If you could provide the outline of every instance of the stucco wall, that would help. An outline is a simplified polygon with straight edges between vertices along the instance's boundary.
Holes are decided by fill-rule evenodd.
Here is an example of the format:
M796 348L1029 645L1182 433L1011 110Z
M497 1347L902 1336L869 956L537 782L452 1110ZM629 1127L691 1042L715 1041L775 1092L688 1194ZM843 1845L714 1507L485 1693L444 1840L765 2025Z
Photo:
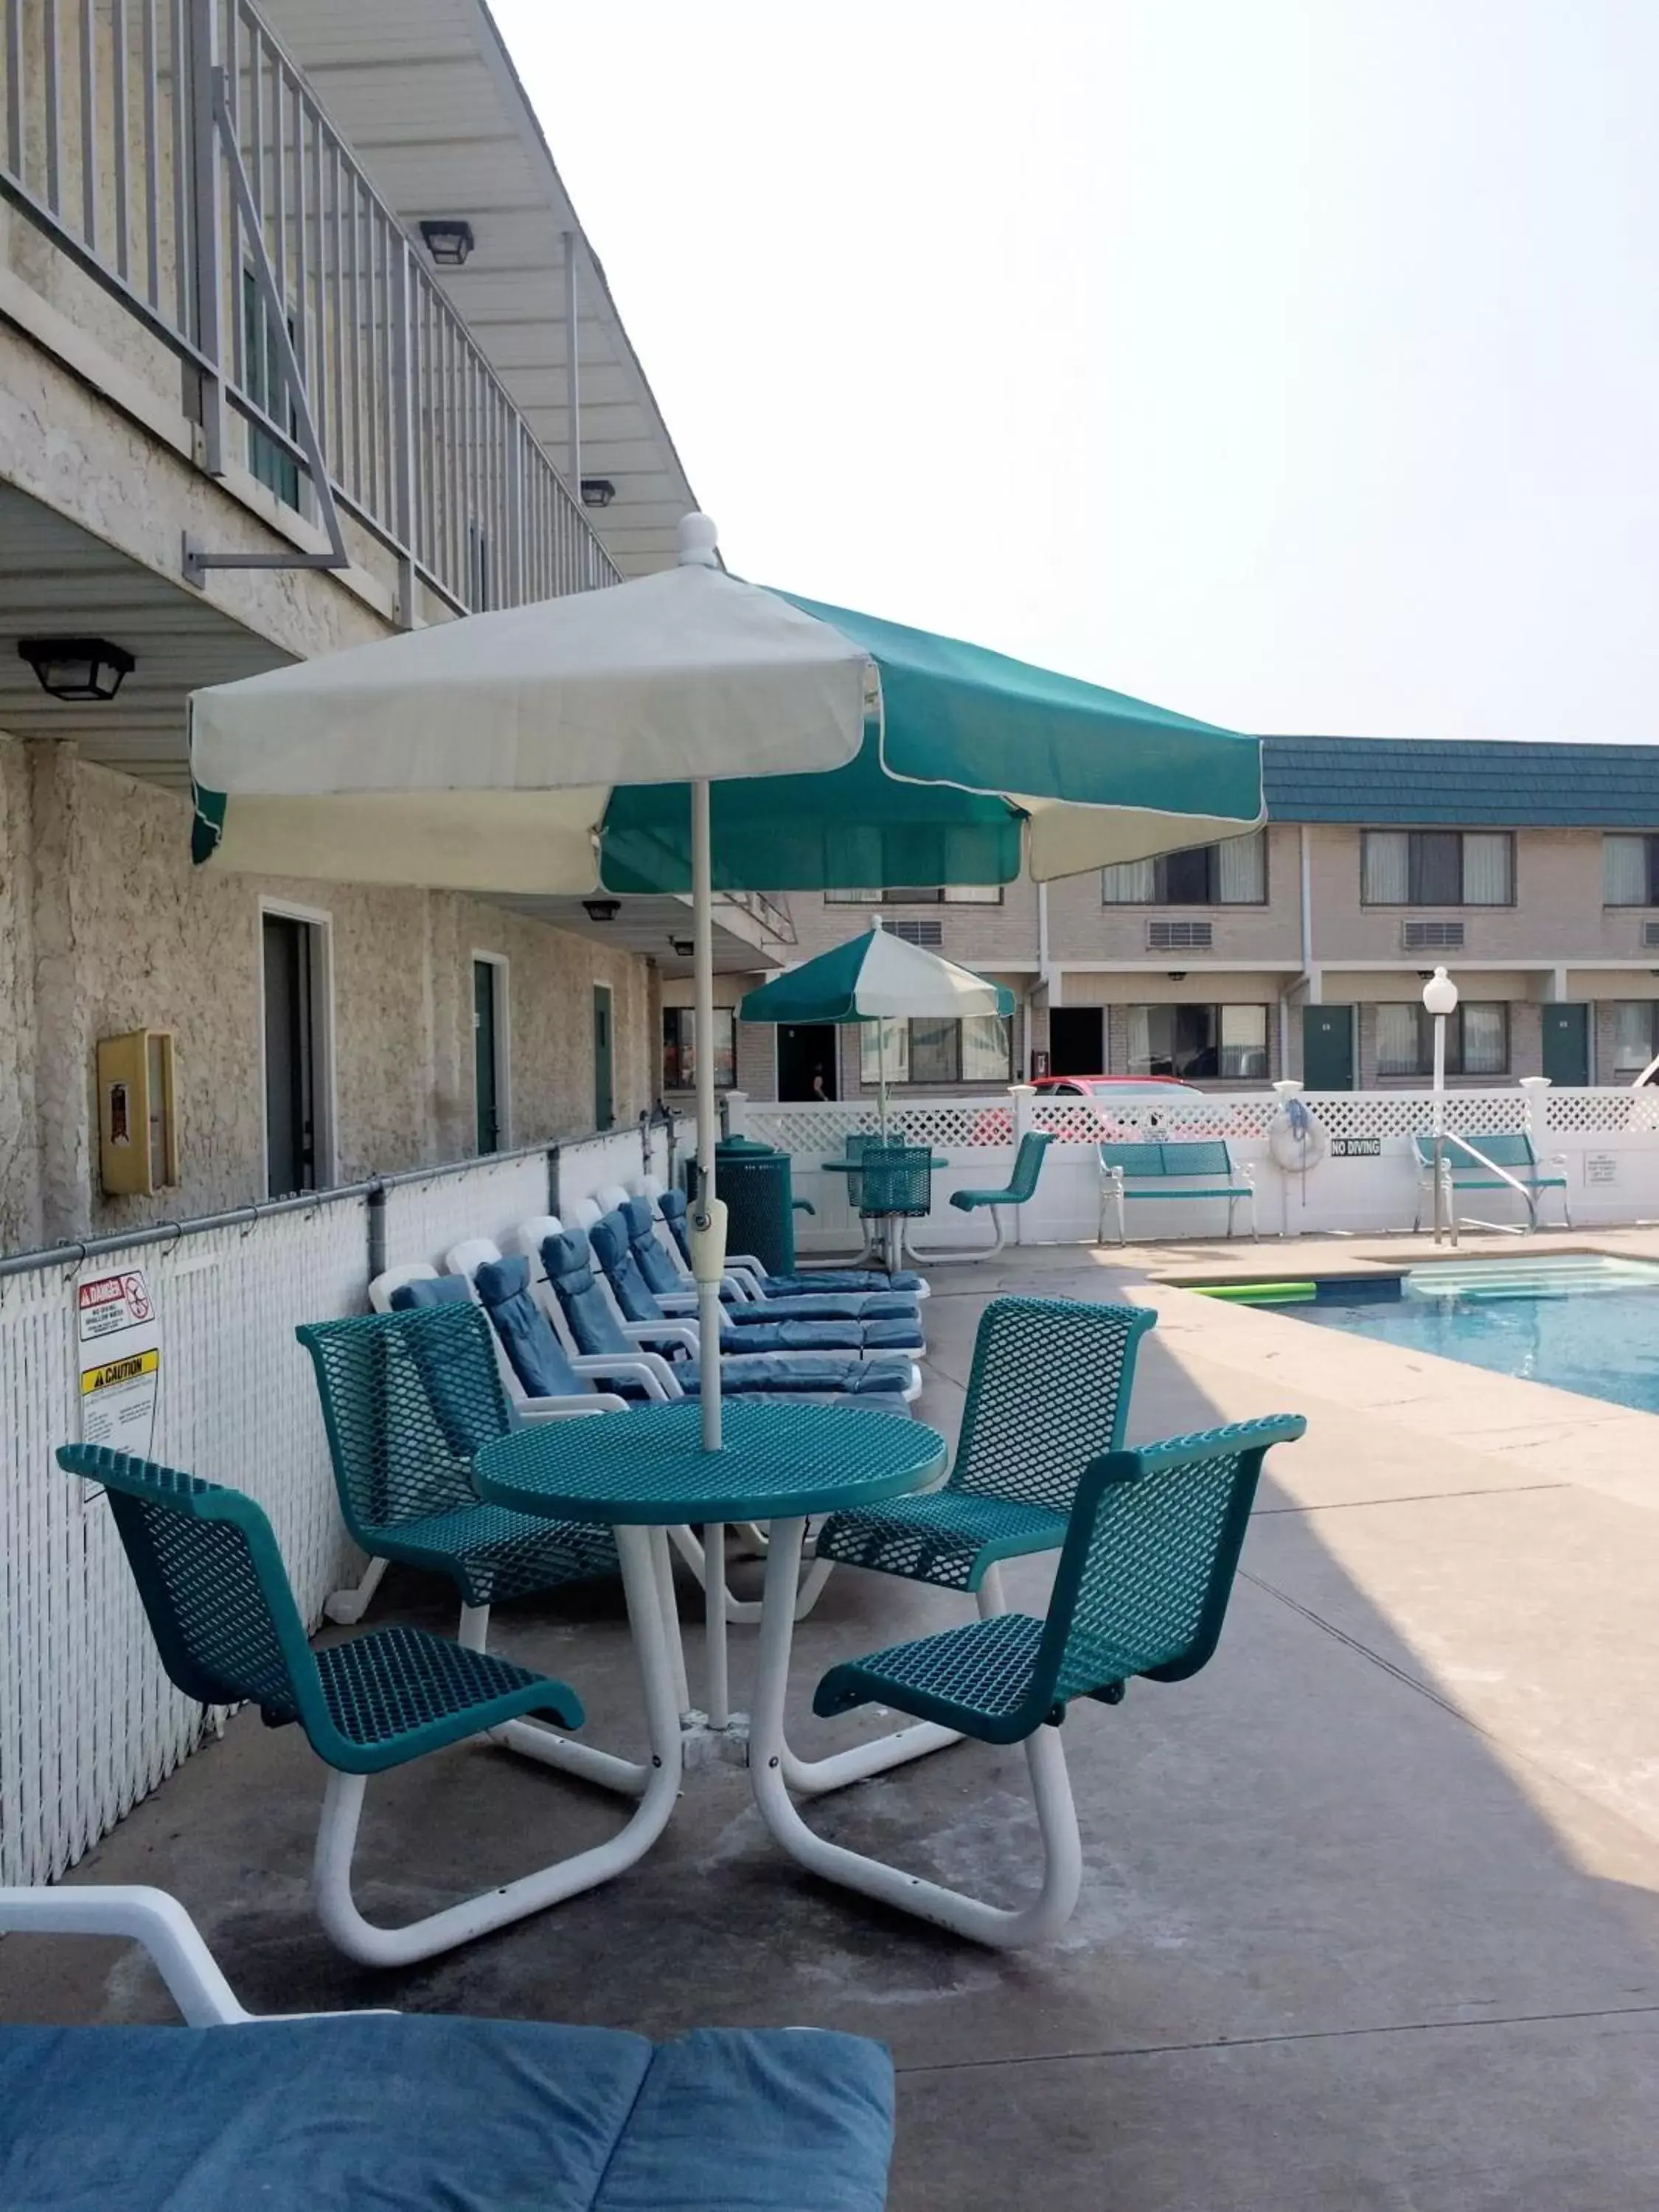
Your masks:
M471 957L495 951L509 961L512 1140L520 1144L585 1133L592 1126L592 984L607 982L614 992L616 1115L625 1121L650 1103L649 977L644 963L473 900L442 894L268 879L192 870L188 857L189 807L177 796L79 760L70 747L0 741L0 985L6 1016L0 1053L0 1230L10 1246L243 1203L264 1194L261 899L326 917L331 926L337 1179L459 1157L474 1149ZM144 1026L176 1030L180 1187L153 1199L107 1199L97 1190L94 1048L99 1039Z

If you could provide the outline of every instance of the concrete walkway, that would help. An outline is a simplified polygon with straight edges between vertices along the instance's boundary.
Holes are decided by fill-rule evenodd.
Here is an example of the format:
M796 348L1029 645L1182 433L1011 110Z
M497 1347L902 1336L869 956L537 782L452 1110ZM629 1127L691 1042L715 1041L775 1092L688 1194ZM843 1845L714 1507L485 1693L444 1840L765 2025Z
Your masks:
M1160 1311L1136 1387L1132 1431L1140 1439L1273 1410L1304 1412L1310 1434L1272 1462L1219 1655L1190 1685L1135 1685L1121 1709L1078 1705L1066 1723L1088 1860L1083 1904L1057 1946L992 1956L809 1881L770 1850L735 1772L694 1775L665 1844L623 1882L408 1975L370 1977L336 1957L314 1926L305 1887L321 1777L299 1735L244 1716L127 1820L74 1878L158 1881L197 1913L244 2000L264 2009L380 2003L623 2024L661 2034L693 2023L809 2021L868 2032L891 2045L902 2075L893 2212L1071 2207L1087 2212L1613 2212L1659 2204L1659 1419L1194 1296L1150 1274L1297 1272L1377 1255L1322 1241L1316 1250L1009 1251L995 1269L936 1269L925 1417L954 1430L983 1298L995 1289L1151 1301ZM613 1828L607 1803L489 1750L463 1750L374 1787L362 1854L364 1902L386 1917L407 1917ZM820 1804L824 1832L960 1883L1006 1894L1033 1851L1020 1753L964 1747ZM631 1664L614 1601L605 1596L503 1611L501 1646L579 1685L596 1742L638 1743ZM52 2020L167 2019L167 2004L144 1966L101 1944L0 1944L0 2014ZM842 1572L799 1638L798 1706L828 1661L963 1615L962 1601ZM391 1582L375 1620L449 1614L430 1584ZM1656 1250L1651 1235L1549 1239L1550 1243ZM1043 1572L1012 1577L1015 1601L1041 1607ZM802 1719L802 1749L854 1735Z

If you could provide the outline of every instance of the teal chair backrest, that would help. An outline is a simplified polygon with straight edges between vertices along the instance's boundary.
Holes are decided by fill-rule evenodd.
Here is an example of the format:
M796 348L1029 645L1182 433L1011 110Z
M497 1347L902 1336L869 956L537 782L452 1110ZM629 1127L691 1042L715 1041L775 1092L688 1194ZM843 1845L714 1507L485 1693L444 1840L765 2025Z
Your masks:
M1021 1139L1008 1188L1011 1200L1023 1204L1034 1194L1048 1147L1053 1140L1052 1132L1028 1132Z
M1103 1166L1121 1168L1125 1175L1170 1178L1217 1175L1231 1176L1233 1171L1227 1144L1220 1140L1145 1141L1102 1144L1098 1148Z
M484 1312L469 1298L301 1326L295 1333L313 1362L343 1515L354 1537L369 1550L374 1532L478 1503L470 1469L477 1450L514 1426Z
M878 1143L866 1146L861 1176L849 1179L862 1185L855 1201L861 1216L872 1217L902 1215L924 1218L932 1209L931 1147L892 1144L883 1146Z
M1492 1164L1510 1170L1530 1170L1535 1166L1535 1157L1529 1136L1518 1132L1470 1136L1468 1142ZM1455 1173L1465 1168L1477 1172L1480 1165L1459 1143L1449 1138L1444 1141L1444 1157ZM1419 1158L1423 1166L1431 1166L1434 1159L1435 1139L1432 1135L1418 1134L1413 1138Z
M1109 1452L1083 1474L1055 1577L1033 1678L1033 1697L1058 1705L1136 1674L1170 1682L1193 1675L1209 1660L1219 1638L1265 1454L1273 1444L1300 1437L1306 1425L1299 1417L1288 1416L1236 1425L1136 1450Z
M1085 1468L1121 1444L1139 1341L1156 1322L1151 1309L1065 1300L1008 1297L993 1299L981 1316L957 1456L946 1487L1068 1511Z
M207 1705L256 1702L271 1720L326 1719L317 1671L270 1522L252 1499L163 1465L95 1445L60 1447L56 1456L66 1473L103 1486L166 1671L183 1693Z

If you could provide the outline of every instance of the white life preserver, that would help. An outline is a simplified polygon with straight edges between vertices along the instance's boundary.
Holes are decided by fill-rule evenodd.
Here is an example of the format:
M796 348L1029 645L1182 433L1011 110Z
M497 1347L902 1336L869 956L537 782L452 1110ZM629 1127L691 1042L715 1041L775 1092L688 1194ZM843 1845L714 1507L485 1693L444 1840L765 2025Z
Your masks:
M1286 1173L1304 1174L1323 1162L1328 1154L1329 1140L1326 1131L1298 1099L1291 1099L1273 1117L1267 1132L1270 1153L1276 1164Z

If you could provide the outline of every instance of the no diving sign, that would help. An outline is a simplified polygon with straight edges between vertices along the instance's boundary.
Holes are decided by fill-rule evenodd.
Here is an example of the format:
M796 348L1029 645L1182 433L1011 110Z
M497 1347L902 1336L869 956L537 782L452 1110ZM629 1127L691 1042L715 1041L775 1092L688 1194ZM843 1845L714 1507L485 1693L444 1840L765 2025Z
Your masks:
M160 1322L144 1270L134 1268L118 1273L81 1279L76 1291L77 1363L79 1373L82 1441L149 1457L151 1450L161 1359Z

